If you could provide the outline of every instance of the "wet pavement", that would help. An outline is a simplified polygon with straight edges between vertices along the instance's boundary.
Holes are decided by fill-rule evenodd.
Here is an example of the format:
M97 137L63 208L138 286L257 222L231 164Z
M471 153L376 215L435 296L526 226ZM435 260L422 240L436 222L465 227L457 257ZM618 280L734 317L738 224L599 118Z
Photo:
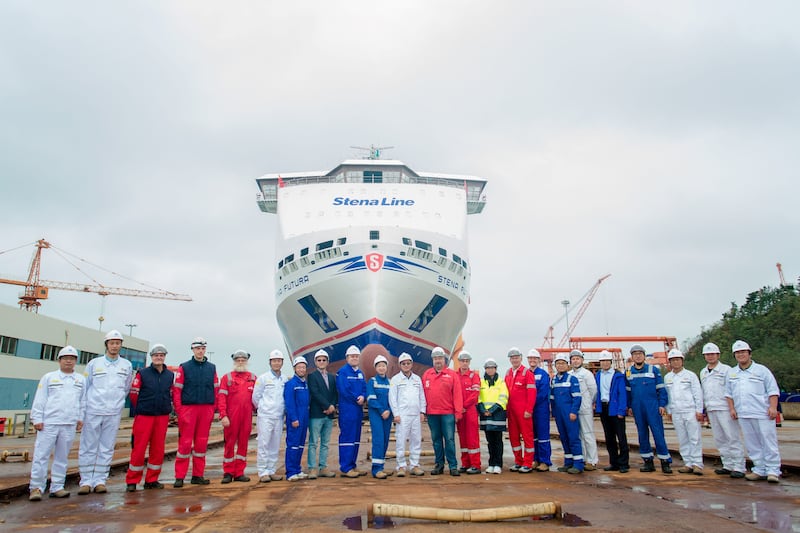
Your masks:
M369 529L390 529L406 531L525 530L551 531L581 527L588 530L677 531L800 531L800 478L794 468L777 485L713 475L713 457L707 458L705 476L638 472L638 454L632 453L632 471L626 474L597 471L576 475L555 472L523 474L438 476L374 479L369 476L351 480L339 478L257 484L253 438L247 472L254 481L221 485L222 450L217 446L209 451L206 476L213 480L210 486L187 485L182 489L171 488L174 460L165 461L162 482L169 483L165 489L125 493L124 467L113 470L107 495L77 496L75 480L67 485L73 496L63 500L45 498L41 503L28 502L24 496L9 497L13 481L26 483L31 463L0 463L0 486L8 498L0 502L0 531L89 532L101 533L188 531L206 532L228 530L258 531L266 529L278 531L344 531L368 529L367 506L377 502L462 509L469 509L557 501L561 503L564 518L517 519L498 523L439 522L395 517L376 519ZM781 451L785 458L799 455L800 422L790 421L780 429ZM358 468L368 470L369 432L365 425ZM116 456L123 463L129 453L123 428ZM558 440L552 440L555 463L560 461L562 452ZM421 465L427 470L433 467L433 457L425 454ZM335 430L329 464L336 465ZM506 465L512 464L510 446L505 442ZM9 438L0 438L0 449L11 449ZM608 460L601 445L600 467ZM629 438L635 440L635 430L629 424ZM668 439L674 443L674 431L667 430ZM426 434L423 451L431 449ZM679 456L675 456L675 465L681 465Z

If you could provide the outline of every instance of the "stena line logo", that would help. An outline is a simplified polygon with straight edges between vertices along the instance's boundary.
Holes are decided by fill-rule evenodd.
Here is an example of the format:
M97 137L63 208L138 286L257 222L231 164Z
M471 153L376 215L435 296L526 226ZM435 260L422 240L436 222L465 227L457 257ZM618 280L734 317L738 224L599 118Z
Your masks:
M372 253L365 256L366 265L369 270L373 272L378 272L382 268L384 261L384 256L380 254L376 253Z
M390 198L385 197L369 199L364 199L345 197L334 197L332 205L335 206L396 206L394 207L406 206L410 207L415 205L415 200L411 199L399 199L394 197Z

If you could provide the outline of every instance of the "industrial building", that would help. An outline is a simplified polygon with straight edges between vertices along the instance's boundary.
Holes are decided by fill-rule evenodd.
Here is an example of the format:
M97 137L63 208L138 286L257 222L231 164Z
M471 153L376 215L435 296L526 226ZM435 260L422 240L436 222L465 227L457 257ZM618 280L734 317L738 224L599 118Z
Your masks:
M93 358L103 355L105 332L6 305L0 304L0 416L13 420L15 414L29 412L39 380L44 374L58 368L56 360L58 352L64 346L71 345L79 351L78 372L83 372L86 364ZM145 366L150 341L125 335L121 356L129 360L135 369Z

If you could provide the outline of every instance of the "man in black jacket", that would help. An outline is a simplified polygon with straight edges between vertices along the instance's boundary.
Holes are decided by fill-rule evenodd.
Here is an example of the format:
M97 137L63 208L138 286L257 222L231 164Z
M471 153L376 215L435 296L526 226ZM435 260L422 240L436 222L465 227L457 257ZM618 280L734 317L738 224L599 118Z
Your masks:
M329 361L328 353L322 349L316 352L314 360L317 371L310 373L307 378L310 400L308 459L309 479L314 479L318 477L335 477L335 473L327 468L328 445L333 425L333 420L338 400L338 394L336 384L336 376L332 373L326 372ZM317 461L317 448L319 442L319 457Z

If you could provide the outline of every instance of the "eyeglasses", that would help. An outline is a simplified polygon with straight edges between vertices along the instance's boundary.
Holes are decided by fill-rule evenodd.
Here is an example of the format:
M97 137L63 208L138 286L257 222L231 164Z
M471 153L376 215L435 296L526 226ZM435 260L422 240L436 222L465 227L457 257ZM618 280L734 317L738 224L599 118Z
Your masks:
M327 359L325 358L318 358L314 361L319 362L327 361Z

